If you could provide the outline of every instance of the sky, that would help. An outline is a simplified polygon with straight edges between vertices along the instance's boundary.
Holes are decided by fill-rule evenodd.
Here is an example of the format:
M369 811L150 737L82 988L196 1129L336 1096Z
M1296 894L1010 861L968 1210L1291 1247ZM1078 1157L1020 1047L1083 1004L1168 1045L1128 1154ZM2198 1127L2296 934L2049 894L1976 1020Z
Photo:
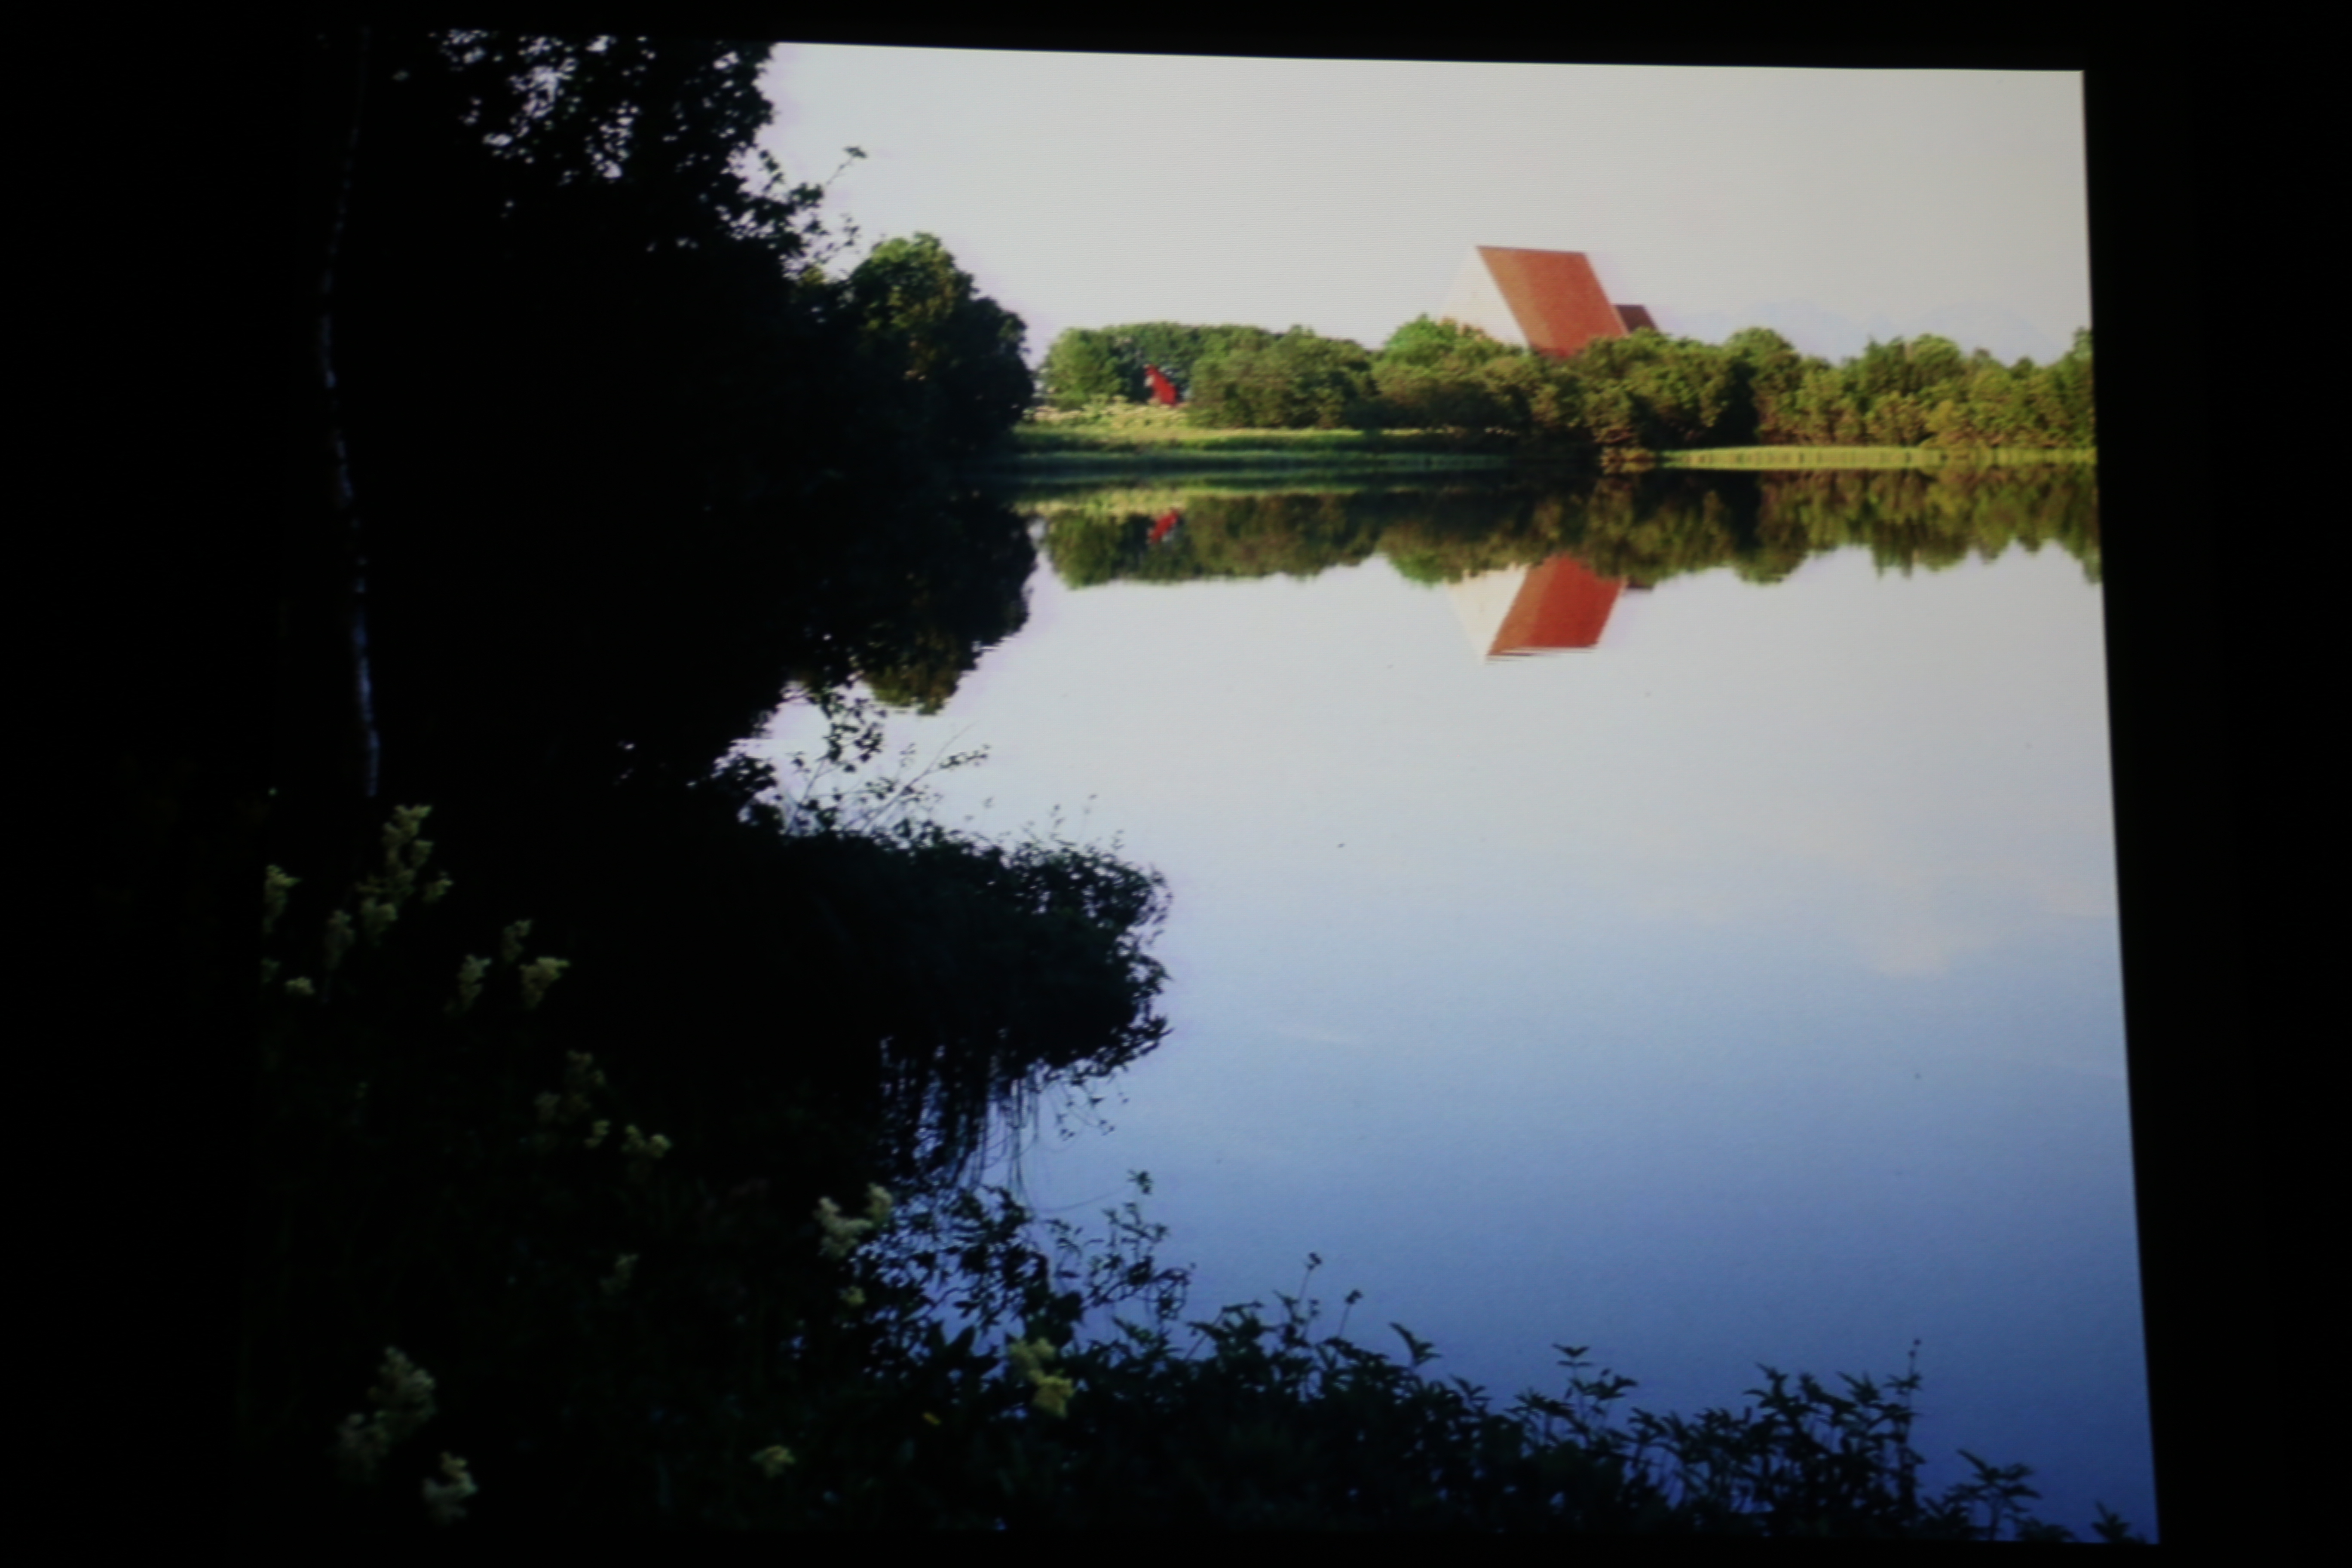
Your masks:
M986 293L1026 321L1033 362L1064 328L1150 321L1308 328L1376 346L1403 321L1435 309L1472 246L1584 250L1613 300L1649 306L1664 331L1715 341L1746 324L1772 324L1804 350L1840 358L1866 340L1934 330L2008 358L2053 356L2091 322L2081 75L2075 72L1591 66L1053 54L789 44L778 45L765 83L778 117L761 140L796 182L831 176L850 145L866 153L834 186L828 210L856 221L864 241L935 233Z

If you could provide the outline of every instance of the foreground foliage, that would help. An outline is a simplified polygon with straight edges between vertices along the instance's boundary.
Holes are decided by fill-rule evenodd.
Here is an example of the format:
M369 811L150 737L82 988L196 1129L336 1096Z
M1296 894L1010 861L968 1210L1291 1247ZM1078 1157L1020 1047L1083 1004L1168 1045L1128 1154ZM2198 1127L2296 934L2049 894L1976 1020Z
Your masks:
M575 963L541 950L533 921L436 931L457 905L416 807L394 813L368 879L321 900L274 867L263 882L265 1022L256 1067L256 1165L236 1432L239 1463L278 1480L266 1521L295 1530L664 1523L684 1526L1403 1526L1716 1535L2067 1539L2031 1515L2027 1468L1976 1461L1970 1481L1926 1496L1911 1439L1916 1373L1828 1385L1767 1368L1751 1406L1685 1417L1616 1413L1632 1380L1591 1371L1581 1348L1562 1346L1565 1391L1496 1407L1484 1391L1427 1372L1436 1352L1400 1325L1401 1359L1319 1327L1320 1305L1298 1294L1192 1315L1186 1270L1159 1260L1165 1235L1130 1198L1093 1235L1034 1216L1008 1191L919 1183L895 1194L851 1170L859 1153L803 1106L777 1121L739 1095L741 1127L680 1132L646 1050L579 1051ZM893 855L921 852L888 793L859 787L780 804L777 831L866 832Z

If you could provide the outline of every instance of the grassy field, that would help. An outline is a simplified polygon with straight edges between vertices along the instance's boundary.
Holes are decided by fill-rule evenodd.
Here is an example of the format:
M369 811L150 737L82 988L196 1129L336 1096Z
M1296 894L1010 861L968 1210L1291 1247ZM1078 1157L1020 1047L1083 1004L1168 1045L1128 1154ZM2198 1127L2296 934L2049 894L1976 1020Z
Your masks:
M996 466L1014 468L1024 477L1108 478L1125 471L1204 469L1291 473L1316 468L1419 470L1507 467L1511 458L1500 453L1463 450L1459 438L1442 432L1288 429L1230 430L1203 428L1190 422L1183 411L1142 404L1071 412L1042 411L1014 430L1009 458Z
M994 467L1014 474L1024 482L1100 482L1193 472L1235 478L1304 479L1312 476L1360 477L1370 473L1446 472L1476 469L1505 469L1514 466L1511 458L1491 454L1351 449L1310 449L1292 452L1244 447L1213 450L1068 452L1020 456Z
M1288 429L1234 430L1206 428L1192 424L1183 410L1146 405L1127 405L1067 412L1044 410L1013 430L1010 451L988 466L1043 482L1092 481L1187 470L1305 478L1310 472L1345 473L1501 469L1527 461L1504 451L1466 449L1460 436L1448 432ZM1746 447L1643 454L1638 467L1762 469L1970 468L2095 461L2095 450L2018 447L1958 451L1920 447Z
M1372 443L1408 440L1419 433L1397 433L1377 437L1351 429L1226 430L1205 428L1192 422L1184 410L1148 405L1127 405L1073 411L1040 410L1013 430L1014 447L1023 456L1076 452L1258 449L1279 450L1359 450Z
M1074 510L1095 514L1156 516L1171 509L1181 509L1208 497L1224 499L1288 495L1325 496L1402 490L1419 493L1429 487L1411 481L1402 483L1362 473L1255 475L1222 469L1211 475L1153 476L1162 481L1114 486L1093 480L1076 485L1059 476L1022 476L1023 483L1005 497L1018 510L1047 515Z

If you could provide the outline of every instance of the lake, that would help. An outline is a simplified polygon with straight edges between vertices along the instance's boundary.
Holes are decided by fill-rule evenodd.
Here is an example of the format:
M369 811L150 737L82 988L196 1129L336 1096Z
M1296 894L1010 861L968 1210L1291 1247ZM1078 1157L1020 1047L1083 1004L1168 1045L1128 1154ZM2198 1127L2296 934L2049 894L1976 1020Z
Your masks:
M1762 1362L1790 1372L1897 1373L1919 1342L1918 1447L1938 1488L1967 1473L1955 1449L2035 1467L2040 1516L2086 1534L2098 1500L2152 1536L2157 1526L2134 1223L2094 481L2082 470L2003 479L1906 474L1630 479L1555 493L1525 482L1435 490L1063 491L1022 497L1041 546L1024 627L984 655L940 711L893 726L921 754L985 746L987 761L940 778L946 820L1003 835L1050 821L1166 874L1169 1039L1112 1083L1097 1125L1040 1129L1016 1163L1029 1201L1079 1220L1127 1195L1127 1173L1149 1171L1167 1260L1196 1264L1195 1313L1298 1289L1309 1253L1323 1260L1307 1289L1361 1342L1401 1351L1392 1321L1435 1342L1438 1375L1559 1393L1559 1342L1639 1381L1628 1403L1664 1412L1741 1403ZM805 749L814 716L792 708L753 750Z

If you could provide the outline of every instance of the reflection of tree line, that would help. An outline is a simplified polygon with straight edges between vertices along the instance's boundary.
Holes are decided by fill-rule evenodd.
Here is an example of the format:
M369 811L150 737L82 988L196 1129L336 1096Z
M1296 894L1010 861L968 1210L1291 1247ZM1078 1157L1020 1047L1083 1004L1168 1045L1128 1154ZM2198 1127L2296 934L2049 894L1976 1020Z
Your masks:
M1058 574L1076 587L1118 580L1166 583L1282 574L1307 576L1382 554L1408 579L1437 584L1570 553L1602 576L1650 584L1677 574L1727 566L1751 581L1774 582L1813 553L1860 545L1884 567L1939 569L1971 556L1989 560L2013 545L2064 548L2095 582L2099 564L2095 476L2079 468L1937 472L1858 470L1759 474L1677 472L1599 477L1562 486L1245 495L1202 490L1148 515L1115 498L1100 506L1077 499L1045 507L1045 551ZM1181 510L1181 528L1160 528L1169 510Z

